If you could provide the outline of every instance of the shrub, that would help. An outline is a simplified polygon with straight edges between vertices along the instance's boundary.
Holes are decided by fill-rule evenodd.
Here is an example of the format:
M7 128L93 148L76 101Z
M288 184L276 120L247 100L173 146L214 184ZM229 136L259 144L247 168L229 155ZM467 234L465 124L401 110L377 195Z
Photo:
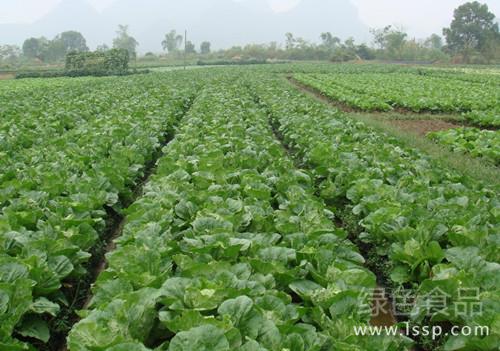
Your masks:
M130 58L128 51L123 49L113 49L103 52L104 51L86 52L72 52L67 54L65 67L68 75L72 75L83 72L88 72L92 75L100 75L117 74L127 72Z

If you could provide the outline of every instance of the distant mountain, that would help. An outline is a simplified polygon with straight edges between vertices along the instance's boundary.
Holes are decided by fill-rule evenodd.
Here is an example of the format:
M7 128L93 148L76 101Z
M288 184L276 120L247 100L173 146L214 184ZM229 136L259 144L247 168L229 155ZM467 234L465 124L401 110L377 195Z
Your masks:
M100 14L96 11L92 5L85 0L63 0L50 12L39 20L31 24L0 24L0 36L2 43L12 43L21 44L28 37L34 36L37 37L44 36L51 38L63 31L68 30L78 30L87 35L90 40L93 33L98 33L94 26L101 23Z
M266 0L246 0L237 2L233 0L140 0L117 0L100 14L85 0L62 0L51 12L41 19L31 24L25 25L0 24L0 37L3 43L21 44L29 36L44 36L51 38L62 31L77 30L83 33L91 47L104 43L111 44L118 24L128 24L132 35L140 42L139 52L151 51L156 52L161 51L161 42L165 33L173 29L183 32L186 28L189 32L189 39L198 44L205 40L211 41L214 48L226 48L231 46L274 41L283 42L285 33L290 32L311 41L318 41L321 32L329 31L342 38L352 37L362 41L367 39L368 30L359 18L357 8L348 0L303 0L292 10L282 13L273 12Z

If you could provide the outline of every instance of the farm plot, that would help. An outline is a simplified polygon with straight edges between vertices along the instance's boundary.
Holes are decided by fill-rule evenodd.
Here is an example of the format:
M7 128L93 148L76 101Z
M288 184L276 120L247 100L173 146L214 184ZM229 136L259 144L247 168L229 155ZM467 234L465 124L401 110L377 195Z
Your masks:
M492 127L496 128L500 127L500 106L497 105L496 107L490 110L486 111L474 110L465 114L466 119L472 124L482 127Z
M500 165L500 131L481 130L476 128L458 128L445 131L434 132L429 134L428 137L437 142L448 147L452 150L457 152L469 154L474 157L482 157L487 159L494 164L498 166Z
M499 114L488 117L478 117L486 114L491 115L498 107L498 101L500 101L500 89L498 85L466 81L462 81L429 75L421 75L402 73L373 73L351 74L333 73L335 74L297 74L293 77L299 82L310 86L331 98L358 109L370 111L387 111L393 109L403 109L415 112L452 113L465 113L475 111L467 116L474 122L477 115L478 123L498 124Z
M489 188L482 183L442 168L424 155L415 150L402 148L398 140L376 132L357 122L296 91L283 80L261 77L252 80L252 88L260 102L268 111L285 144L293 150L298 160L311 169L321 197L335 209L349 208L344 219L345 223L361 224L355 240L372 248L368 258L393 286L410 290L415 302L409 309L399 311L415 325L467 326L488 325L491 332L488 336L446 336L436 344L420 340L420 346L427 344L427 349L436 349L442 344L445 349L468 350L495 350L500 344L500 335L498 331L500 290L498 281L500 265L498 246L500 215L499 189ZM482 306L481 313L460 313L456 306L464 303L463 291L477 291L470 301ZM445 295L445 304L438 308L428 308L435 291Z
M273 351L340 350L393 351L417 349L429 350L496 350L500 344L499 326L500 296L498 238L500 234L500 189L444 167L432 158L296 90L285 78L290 66L204 69L129 77L8 81L0 89L0 350L59 351L66 335L68 351L177 351L206 350ZM397 335L359 336L354 331L372 324L376 286L409 294L411 304L403 308L393 300L399 321L409 321L411 326L440 326L448 333L451 327L487 326L489 335L469 336L444 335L437 340ZM89 280L95 248L101 246L112 215L123 217L124 227L115 228L117 236L91 292L80 290ZM361 97L345 87L346 100L381 102ZM368 68L346 67L351 74L375 75ZM463 313L456 306L481 306L481 313ZM445 297L445 304L437 308L432 301L435 291ZM307 74L315 65L304 65L302 77L331 76ZM317 69L342 71L346 66L324 65ZM396 76L397 66L379 68L386 74ZM470 84L481 84L479 74ZM145 181L146 168L154 173ZM70 321L64 313L68 309L73 314ZM418 74L407 67L404 74Z
M0 205L0 349L5 350L29 350L29 343L45 343L49 341L51 331L64 331L66 321L57 319L61 309L72 309L81 283L85 279L90 252L100 242L108 217L106 208L116 212L131 199L133 188L162 142L188 108L197 90L197 85L172 75L168 81L152 76L105 79L43 80L8 83L0 88Z
M70 351L107 350L294 350L408 350L408 340L402 337L354 337L352 326L368 324L371 313L371 289L375 287L375 275L363 267L364 259L342 231L332 223L334 216L314 194L313 181L307 173L296 168L272 133L265 112L257 106L243 82L230 77L213 83L198 96L175 138L165 149L155 174L144 190L144 195L127 210L127 223L122 237L117 240L117 249L108 255L109 268L98 277L91 303L69 335Z

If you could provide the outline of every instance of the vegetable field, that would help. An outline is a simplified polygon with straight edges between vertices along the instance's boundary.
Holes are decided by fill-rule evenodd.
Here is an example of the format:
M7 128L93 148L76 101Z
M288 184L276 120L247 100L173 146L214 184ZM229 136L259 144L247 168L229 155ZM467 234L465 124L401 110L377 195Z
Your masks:
M495 168L500 154L496 124L500 93L497 76L475 72L387 66L303 65L210 68L123 77L35 79L0 83L0 350L138 351L377 350L497 350L500 345L500 189L497 182L486 183L443 165L422 150L411 148L389 134L378 131L303 92L288 81L289 76L340 103L367 111L409 110L456 113L477 122L479 113L490 130L469 127L430 134L428 138L444 148L487 159ZM437 338L407 333L404 326L442 328ZM361 336L356 330L380 325L394 328L395 332ZM487 335L452 334L453 328L487 327ZM434 303L437 292L441 305Z
M446 131L437 132L429 134L430 138L435 140L439 143L449 146L453 151L471 154L474 157L482 157L486 158L496 165L500 167L500 135L499 131L481 130L474 128L462 128L458 129L453 129Z
M298 81L312 86L335 99L343 102L356 108L370 110L390 110L396 108L406 109L415 112L427 111L434 112L457 112L486 111L496 107L500 98L500 89L498 84L488 84L472 81L463 81L436 76L401 73L384 74L380 73L346 74L302 74L294 76ZM496 116L495 122L500 116Z

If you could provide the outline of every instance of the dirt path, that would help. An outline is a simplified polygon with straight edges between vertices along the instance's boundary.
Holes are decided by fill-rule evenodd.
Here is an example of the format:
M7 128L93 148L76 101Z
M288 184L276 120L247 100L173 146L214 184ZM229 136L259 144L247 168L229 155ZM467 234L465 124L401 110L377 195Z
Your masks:
M3 80L8 80L13 79L15 78L15 74L13 73L0 73L0 81Z
M399 129L403 131L408 132L414 133L424 137L431 132L446 130L461 127L460 125L454 124L447 121L435 120L384 120L384 122Z

